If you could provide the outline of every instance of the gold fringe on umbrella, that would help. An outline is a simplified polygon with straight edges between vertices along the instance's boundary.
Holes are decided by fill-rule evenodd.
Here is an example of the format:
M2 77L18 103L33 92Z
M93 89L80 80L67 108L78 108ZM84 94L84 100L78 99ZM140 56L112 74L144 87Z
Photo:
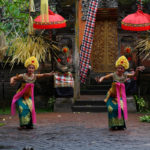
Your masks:
M35 12L35 9L34 0L30 0L30 9L29 7L30 11L31 12Z
M48 8L48 0L41 0L41 8L40 6L42 19L41 21L44 22L49 22Z

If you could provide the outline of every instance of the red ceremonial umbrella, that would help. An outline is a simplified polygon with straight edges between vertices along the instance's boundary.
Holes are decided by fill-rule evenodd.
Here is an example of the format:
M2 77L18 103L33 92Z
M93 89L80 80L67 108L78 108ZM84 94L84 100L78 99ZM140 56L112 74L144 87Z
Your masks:
M150 30L150 15L146 13L145 14L142 10L142 1L140 0L138 1L139 5L138 3L138 8L137 12L136 12L132 14L130 14L123 19L121 23L121 25L122 29L126 30L135 31L143 31Z
M143 31L150 30L150 15L143 12L142 9L142 2L143 1L139 0L140 6L138 3L138 8L137 12L129 15L124 18L121 23L121 26L123 30L136 31ZM138 56L138 65L140 64L139 55ZM139 85L139 79L137 84ZM137 93L140 94L140 92ZM139 87L138 90L139 92ZM139 51L138 52L139 54Z
M122 20L121 25L122 29L126 30L135 31L143 31L150 30L150 15L145 13L143 13L143 11L139 9L138 9L136 13L131 14L127 16Z
M35 20L34 18L34 22L33 27L37 29L53 29L62 28L66 27L66 21L61 15L57 14L56 14L49 9L49 16L48 14L49 21L47 22L48 21L43 21L41 14L40 16L38 16Z
M146 13L145 14L142 10L142 2L143 1L139 0L138 8L137 12L133 13L134 14L130 14L123 19L121 23L121 26L123 30L136 31L143 31L150 30L150 15Z

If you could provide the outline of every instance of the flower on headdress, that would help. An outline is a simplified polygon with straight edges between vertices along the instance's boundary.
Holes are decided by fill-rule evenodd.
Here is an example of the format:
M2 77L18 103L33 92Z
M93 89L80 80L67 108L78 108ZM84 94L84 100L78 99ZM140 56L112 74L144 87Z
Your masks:
M34 65L36 71L38 69L39 65L38 61L36 57L32 56L33 57L30 57L26 60L24 65L26 68L30 65Z
M116 67L120 66L120 65L124 67L126 69L130 68L129 67L129 63L126 57L125 56L121 56L121 58L120 56L116 62Z

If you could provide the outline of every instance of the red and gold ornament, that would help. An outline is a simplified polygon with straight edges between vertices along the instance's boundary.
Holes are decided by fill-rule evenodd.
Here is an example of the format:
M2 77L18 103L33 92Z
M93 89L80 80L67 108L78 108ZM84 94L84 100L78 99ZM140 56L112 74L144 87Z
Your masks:
M56 60L59 62L61 62L61 59L59 58Z
M70 60L68 56L67 61L68 63Z
M130 57L127 58L129 62L130 61L133 59Z
M130 47L126 47L125 49L126 53L131 53L131 48Z
M63 47L62 50L65 54L66 53L69 51L69 48L67 47Z

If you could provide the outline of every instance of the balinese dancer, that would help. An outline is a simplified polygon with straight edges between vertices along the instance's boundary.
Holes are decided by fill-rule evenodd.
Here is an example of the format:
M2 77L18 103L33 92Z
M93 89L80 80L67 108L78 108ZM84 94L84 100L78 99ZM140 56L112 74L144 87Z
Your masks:
M33 56L26 60L24 65L27 69L27 73L21 74L11 77L10 82L11 85L16 85L14 84L18 81L22 81L21 87L19 89L15 95L14 95L11 106L11 114L14 115L16 106L17 105L19 115L20 127L17 129L32 129L34 124L36 123L36 116L34 102L34 83L38 78L51 76L54 74L53 72L41 74L37 74L33 73L38 69L39 65L37 59Z
M113 80L112 86L111 87L107 93L106 97L104 100L104 102L106 102L108 113L108 118L109 126L110 130L114 130L119 129L123 130L126 129L125 119L126 121L128 116L127 111L127 107L126 94L124 82L127 80L125 79L135 76L139 72L137 71L142 71L144 70L144 66L140 66L136 68L136 71L132 74L125 73L125 70L129 68L129 63L125 56L120 56L116 62L116 72L112 73L109 74L100 78L96 78L96 81L100 83L101 82L105 79L112 78Z

